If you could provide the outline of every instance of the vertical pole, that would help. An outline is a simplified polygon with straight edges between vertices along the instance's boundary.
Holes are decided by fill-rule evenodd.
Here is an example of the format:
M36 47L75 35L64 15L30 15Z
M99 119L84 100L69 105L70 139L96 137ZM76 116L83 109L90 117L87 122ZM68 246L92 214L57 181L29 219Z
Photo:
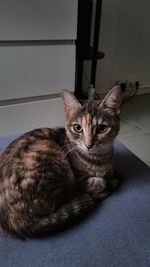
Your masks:
M101 14L102 4L102 0L97 0L96 3L95 21L94 30L94 34L93 51L92 63L91 70L91 79L90 83L95 87L96 72L97 66L97 58L98 48L99 40L100 24Z

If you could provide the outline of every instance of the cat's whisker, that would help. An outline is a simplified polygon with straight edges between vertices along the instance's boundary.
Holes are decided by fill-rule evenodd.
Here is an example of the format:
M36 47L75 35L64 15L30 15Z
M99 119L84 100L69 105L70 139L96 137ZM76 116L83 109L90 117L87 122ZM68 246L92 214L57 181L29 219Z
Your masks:
M74 146L74 147L67 151L68 152L64 154L64 158L66 158L67 155L77 148L77 146Z
M72 147L71 149L67 150L67 154L66 152L65 156L69 153L73 151L76 147L76 146Z
M64 148L59 150L57 153L58 153L62 152L64 155L64 156L69 153L70 149L69 151L69 148L67 144L65 147L64 145ZM71 148L74 149L74 148L75 147Z
M59 149L62 150L66 147L68 147L68 144L67 144L63 146Z
M68 149L68 144L67 144L63 146L58 150L60 150L64 151L67 147ZM73 145L71 144L75 145L73 141L69 141L69 145Z
M68 152L68 145L69 144L65 145L60 148L59 148L58 152L55 153L59 154L61 152L65 153ZM74 144L73 141L72 143ZM72 145L72 144L71 143L71 145Z

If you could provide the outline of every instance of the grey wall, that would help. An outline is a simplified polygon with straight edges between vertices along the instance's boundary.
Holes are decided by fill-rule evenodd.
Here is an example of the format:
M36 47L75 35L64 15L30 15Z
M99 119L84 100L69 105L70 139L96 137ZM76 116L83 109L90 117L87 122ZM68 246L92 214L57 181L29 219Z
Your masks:
M102 15L101 24L100 39L100 43L99 48L105 52L106 56L103 60L99 61L98 66L97 72L96 87L98 91L102 92L106 90L112 86L117 80L127 80L132 81L139 80L142 86L150 85L150 15L150 1L146 0L141 1L131 0L103 0Z

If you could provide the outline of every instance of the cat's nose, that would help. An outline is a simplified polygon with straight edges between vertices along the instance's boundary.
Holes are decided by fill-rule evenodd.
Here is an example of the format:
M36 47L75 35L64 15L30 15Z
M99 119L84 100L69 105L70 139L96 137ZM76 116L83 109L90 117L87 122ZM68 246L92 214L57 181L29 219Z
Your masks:
M88 150L92 148L93 146L93 138L92 140L91 136L85 136L84 140L84 144L85 146Z
M88 150L92 148L93 144L90 144L86 145L86 146Z

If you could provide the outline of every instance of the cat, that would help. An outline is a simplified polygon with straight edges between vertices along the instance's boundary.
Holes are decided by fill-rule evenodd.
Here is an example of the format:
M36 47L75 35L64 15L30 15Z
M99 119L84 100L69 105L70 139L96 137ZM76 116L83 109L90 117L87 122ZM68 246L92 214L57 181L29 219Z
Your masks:
M85 102L83 105L67 90L62 90L62 97L64 105L66 117L66 124L65 128L46 128L36 129L26 133L11 143L5 150L0 158L0 232L10 234L22 238L26 238L35 237L51 233L70 223L79 216L96 206L98 202L109 194L110 188L117 186L117 178L113 173L113 142L119 130L120 121L121 89L119 86L114 86L102 101L98 101L94 100Z

